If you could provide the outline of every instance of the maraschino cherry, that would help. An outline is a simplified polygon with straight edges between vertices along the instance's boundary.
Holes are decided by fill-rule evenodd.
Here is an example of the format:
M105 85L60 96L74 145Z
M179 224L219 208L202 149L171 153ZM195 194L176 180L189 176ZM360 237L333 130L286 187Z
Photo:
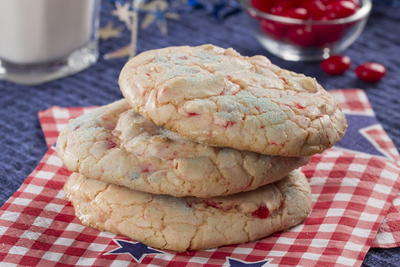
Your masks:
M360 4L359 0L289 0L252 0L251 2L254 7L264 12L275 15L301 19L307 19L311 18L315 20L324 20L342 18L347 17L352 15L360 8Z
M350 68L351 62L350 58L348 56L338 55L333 55L326 59L321 62L321 67L323 71L331 75L340 75L347 71Z
M287 36L287 37L291 42L300 46L307 47L313 46L316 42L315 35L310 27L304 26L296 26L298 27L293 27L288 31Z
M284 10L281 14L281 15L286 17L300 19L305 20L309 18L309 14L307 9L300 7L296 7L298 8L292 8Z
M353 15L356 12L358 8L356 4L352 1L349 1L345 0L343 1L331 1L331 3L327 5L327 10L326 8L327 16L332 19L343 18Z
M382 79L385 75L387 71L384 65L374 62L368 62L358 66L355 70L356 74L358 77L360 79L367 82L376 82Z
M253 6L263 12L278 16L286 17L295 19L306 20L326 21L348 17L356 13L361 6L359 0L270 0L251 0ZM312 28L304 28L297 24L292 23L277 22L273 20L261 18L261 27L264 32L273 38L281 40L286 38L292 43L299 46L308 47L312 46L321 47L335 42L341 39L346 29L352 26L352 24L329 24L313 25Z

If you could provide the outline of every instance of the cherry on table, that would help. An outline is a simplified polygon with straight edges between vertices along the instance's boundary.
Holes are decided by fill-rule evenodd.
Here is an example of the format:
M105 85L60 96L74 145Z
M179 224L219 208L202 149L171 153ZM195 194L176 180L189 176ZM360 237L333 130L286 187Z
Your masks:
M355 70L356 74L358 77L360 79L367 82L376 82L382 79L385 75L387 70L386 70L385 66L379 63L373 62L368 62L357 66Z
M321 67L323 71L331 75L340 75L342 74L350 68L351 62L350 58L348 56L338 55L333 55L326 59L321 62Z

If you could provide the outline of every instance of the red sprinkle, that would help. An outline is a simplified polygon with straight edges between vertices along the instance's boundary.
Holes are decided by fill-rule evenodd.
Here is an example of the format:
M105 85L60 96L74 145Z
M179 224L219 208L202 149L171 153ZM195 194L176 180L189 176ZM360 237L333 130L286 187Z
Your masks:
M115 142L109 139L107 141L107 149L111 149L116 147L117 145Z
M228 123L227 121L223 127L226 128L227 128L236 124L236 122L228 121Z
M286 84L288 84L289 83L287 79L284 77L280 77L281 80Z
M145 168L140 171L143 173L148 173L149 171L149 169L147 168Z
M284 147L284 144L280 144L276 142L271 142L271 144L277 146Z
M204 200L204 204L205 203L207 207L211 207L215 208L220 209L220 207L217 202L210 200Z
M261 219L265 219L269 216L269 212L268 208L264 205L261 205L257 210L253 211L251 215L254 217L260 218Z
M198 116L201 114L193 112L189 112L187 113L189 117Z
M298 103L295 103L295 107L298 109L305 109L305 107Z

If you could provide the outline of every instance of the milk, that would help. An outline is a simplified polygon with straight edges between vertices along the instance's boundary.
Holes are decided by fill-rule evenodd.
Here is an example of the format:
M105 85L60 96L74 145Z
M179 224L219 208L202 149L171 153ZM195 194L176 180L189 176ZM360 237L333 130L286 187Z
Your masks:
M0 0L0 60L6 61L17 64L29 64L49 62L66 57L75 50L85 46L91 39L93 32L93 21L95 0Z

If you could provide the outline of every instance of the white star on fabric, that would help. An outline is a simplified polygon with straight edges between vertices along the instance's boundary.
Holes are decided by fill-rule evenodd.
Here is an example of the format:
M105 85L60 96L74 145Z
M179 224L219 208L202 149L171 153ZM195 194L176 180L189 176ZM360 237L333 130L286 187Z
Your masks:
M112 11L112 13L113 15L118 17L118 19L125 23L128 28L130 28L132 23L131 18L133 14L133 12L129 10L130 8L130 7L129 3L125 3L122 5L121 3L117 2L116 3L115 7L116 9Z

